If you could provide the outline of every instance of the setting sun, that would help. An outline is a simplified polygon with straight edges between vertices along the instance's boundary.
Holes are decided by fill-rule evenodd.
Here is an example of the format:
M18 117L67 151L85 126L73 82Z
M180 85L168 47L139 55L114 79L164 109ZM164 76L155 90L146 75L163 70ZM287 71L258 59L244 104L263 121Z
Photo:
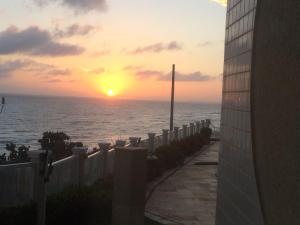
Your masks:
M107 96L112 97L114 96L114 91L111 89L107 91Z

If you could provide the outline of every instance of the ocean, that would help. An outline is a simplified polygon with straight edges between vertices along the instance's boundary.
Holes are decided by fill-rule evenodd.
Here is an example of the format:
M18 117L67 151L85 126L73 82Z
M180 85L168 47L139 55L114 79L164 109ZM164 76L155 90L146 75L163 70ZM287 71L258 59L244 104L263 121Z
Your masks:
M31 146L31 150L39 149L38 139L42 137L43 132L48 131L62 131L69 135L72 141L79 141L92 148L96 146L101 141L112 141L119 138L127 138L130 136L147 137L147 133L154 132L161 135L162 129L169 129L170 111L170 103L165 102L125 100L66 97L23 96L5 95L6 101L5 107L0 117L0 152L4 152L6 144L12 142L18 145L23 145ZM174 125L180 127L184 124L207 118L211 119L214 126L219 127L220 123L220 118L221 104L189 103L175 103L174 120Z

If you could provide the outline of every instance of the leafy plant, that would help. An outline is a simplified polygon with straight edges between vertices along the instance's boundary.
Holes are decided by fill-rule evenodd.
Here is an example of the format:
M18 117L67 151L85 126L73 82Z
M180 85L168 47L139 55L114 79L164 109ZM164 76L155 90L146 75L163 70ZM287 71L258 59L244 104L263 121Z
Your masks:
M9 153L8 157L5 152L1 155L0 156L0 164L19 163L28 162L29 160L28 154L27 154L30 148L30 146L26 147L27 146L22 145L17 148L17 146L13 143L8 143L10 144L6 144L6 149Z
M41 143L41 148L45 150L51 150L53 155L54 160L59 160L68 157L72 155L72 148L76 146L78 147L82 147L84 145L80 142L69 142L70 138L68 135L63 132L44 132L43 135L42 139L39 140L40 145Z

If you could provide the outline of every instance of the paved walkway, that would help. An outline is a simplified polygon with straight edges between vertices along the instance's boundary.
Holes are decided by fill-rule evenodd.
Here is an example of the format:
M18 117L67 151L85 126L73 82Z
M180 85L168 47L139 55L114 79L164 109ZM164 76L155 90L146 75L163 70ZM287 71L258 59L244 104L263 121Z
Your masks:
M160 223L167 225L176 225L180 224L189 225L215 225L216 192L217 184L216 174L217 170L217 165L212 165L218 161L218 157L219 143L217 142L208 147L202 152L193 158L184 166L158 186L152 194L146 206L146 214Z

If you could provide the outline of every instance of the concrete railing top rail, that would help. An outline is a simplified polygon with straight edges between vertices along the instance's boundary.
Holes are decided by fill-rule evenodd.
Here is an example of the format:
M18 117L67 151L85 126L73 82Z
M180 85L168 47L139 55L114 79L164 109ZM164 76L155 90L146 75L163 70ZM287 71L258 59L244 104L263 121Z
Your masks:
M32 162L25 162L27 163L22 163L8 164L0 165L0 170L10 168L10 169L17 168L30 167L32 166Z

